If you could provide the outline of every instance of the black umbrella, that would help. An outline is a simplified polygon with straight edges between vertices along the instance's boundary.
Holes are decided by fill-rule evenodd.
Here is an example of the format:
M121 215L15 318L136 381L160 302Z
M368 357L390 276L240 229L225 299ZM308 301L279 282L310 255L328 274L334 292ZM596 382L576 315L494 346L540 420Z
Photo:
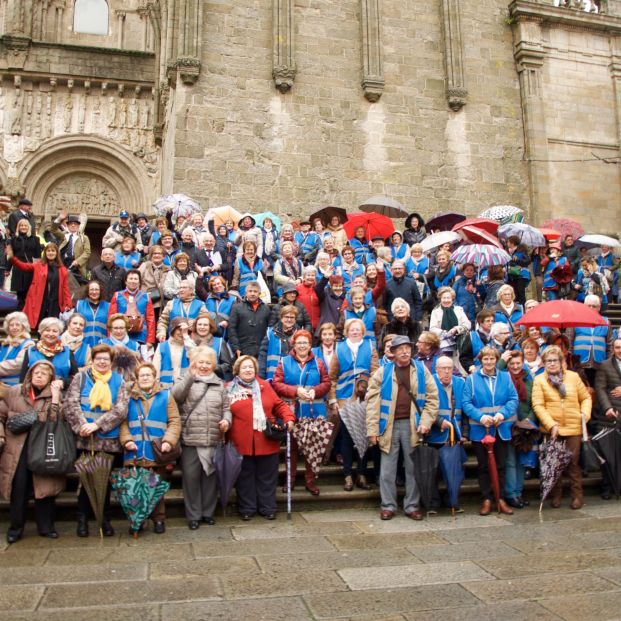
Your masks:
M461 485L465 477L464 465L467 460L467 456L463 447L459 441L455 442L453 426L451 424L450 435L450 441L443 445L439 450L439 467L447 488L447 499L454 516L455 510L459 504L459 494Z
M379 195L376 195L363 202L359 207L362 212L377 213L392 218L404 218L408 216L408 213L399 202L391 198Z
M226 513L226 508L230 494L239 476L242 466L243 458L238 452L235 446L230 442L219 442L214 449L213 464L215 470L222 508L224 516Z
M411 455L414 467L414 476L421 495L421 500L426 509L429 510L434 493L437 488L437 473L439 462L439 457L438 450L426 444L420 444L412 450Z
M604 428L592 438L592 443L605 461L604 467L608 473L611 485L618 499L621 494L621 431L616 427Z
M457 224L467 219L465 215L453 212L447 212L445 213L437 214L427 221L426 226L427 233L431 233L437 231L450 231Z
M583 414L582 419L582 453L584 469L588 472L600 472L601 468L607 461L602 457L593 443L591 438L589 438L587 430L585 418Z
M312 221L317 218L320 218L325 227L327 226L333 216L338 216L342 225L347 219L347 213L345 209L332 206L326 206L313 213L309 217L309 221L313 222Z

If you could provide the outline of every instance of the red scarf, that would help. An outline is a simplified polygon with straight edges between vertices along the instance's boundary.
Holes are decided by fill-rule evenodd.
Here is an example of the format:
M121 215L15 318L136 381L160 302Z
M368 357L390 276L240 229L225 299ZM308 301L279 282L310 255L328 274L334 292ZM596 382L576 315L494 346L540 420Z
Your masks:
M526 374L524 370L519 370L521 371L517 374L510 373L511 378L516 389L518 396L520 402L526 402L528 398L526 384L524 379Z

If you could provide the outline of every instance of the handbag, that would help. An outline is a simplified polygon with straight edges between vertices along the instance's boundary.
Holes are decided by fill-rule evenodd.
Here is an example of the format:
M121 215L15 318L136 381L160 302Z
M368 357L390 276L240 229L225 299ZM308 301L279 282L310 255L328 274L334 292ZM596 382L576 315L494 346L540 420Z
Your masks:
M137 334L143 331L145 319L138 309L136 299L134 296L130 295L128 300L126 312L125 314L129 322L128 333L131 334ZM140 291L138 295L140 295Z
M285 440L286 436L286 429L284 425L277 420L273 422L268 418L266 421L266 427L263 432L265 436L268 440L275 441L281 443Z
M152 303L156 304L154 303L160 302L161 298L161 292L159 288L155 287L148 290L148 293Z
M30 431L33 425L38 419L38 414L36 410L32 409L15 415L8 418L6 425L7 429L13 434L18 435Z
M31 472L43 475L61 475L72 471L77 455L75 437L68 423L57 418L56 420L36 421L32 427L28 440L28 467Z
M179 441L173 446L169 452L163 452L161 447L162 443L162 438L151 439L150 435L144 421L145 419L142 403L139 399L138 406L140 410L139 418L141 426L141 430L144 442L148 437L153 452L155 464L163 466L173 463L180 458L182 451L181 442Z

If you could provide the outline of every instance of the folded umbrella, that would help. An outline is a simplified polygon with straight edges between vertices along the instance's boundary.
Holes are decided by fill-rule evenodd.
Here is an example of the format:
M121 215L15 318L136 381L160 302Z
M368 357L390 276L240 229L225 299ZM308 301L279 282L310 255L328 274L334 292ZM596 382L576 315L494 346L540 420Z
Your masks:
M606 460L601 456L588 434L586 423L586 419L584 415L581 416L582 422L582 453L584 469L588 472L600 472L602 467L606 464Z
M528 311L516 322L515 326L537 327L546 326L552 328L585 327L604 326L608 325L607 320L596 311L578 302L567 300L555 300L539 304Z
M486 428L487 433L481 441L487 452L488 468L492 490L497 507L499 506L500 496L500 488L498 471L494 451L494 446L497 439L489 433L489 429Z
M425 226L428 233L437 232L450 231L455 225L466 220L466 216L462 214L453 212L447 212L443 213L437 214L427 221Z
M621 431L616 427L610 427L602 430L592 438L592 442L601 456L605 461L604 466L608 474L612 488L618 499L621 494Z
M363 457L368 447L368 439L366 431L366 401L361 401L357 400L349 400L343 407L339 409L339 414L342 422L345 426L351 437L360 457Z
M214 452L213 461L219 492L223 515L226 515L226 509L231 492L239 476L242 467L243 457L238 452L235 446L230 442L219 442L216 446Z
M355 230L359 227L364 227L366 239L369 240L377 236L384 238L388 238L395 230L394 224L390 218L377 213L371 213L359 212L357 213L349 214L347 220L344 225L344 227L349 239L353 239Z
M453 244L462 240L460 235L451 231L441 231L427 236L421 243L424 252L428 252L447 243Z
M459 498L460 488L465 476L465 470L464 465L468 459L466 453L460 442L455 442L454 428L451 424L449 441L440 448L438 453L440 471L447 488L446 493L448 503L454 516L455 509L459 506Z
M359 207L362 212L377 213L392 218L406 218L408 213L399 202L391 198L379 195L376 195L364 201Z
M332 217L337 216L342 224L346 221L347 217L347 213L345 209L332 206L326 206L312 213L309 217L309 219L311 222L317 218L319 218L325 226L328 226Z
M541 439L541 433L537 425L527 418L514 423L514 424L511 428L511 441L516 450L523 453L527 453L532 450L534 444Z
M523 223L508 223L499 227L498 232L498 237L502 239L506 239L511 236L517 236L522 244L531 248L544 247L547 245L546 239L542 232L533 226Z
M414 475L421 497L421 501L427 510L431 509L431 504L434 493L437 488L437 473L439 462L439 454L438 450L424 443L420 443L410 452L414 467Z
M451 259L456 263L462 265L466 263L472 263L478 268L496 265L507 265L511 260L511 256L503 249L491 244L465 244L458 247L451 255Z
M541 489L541 502L539 512L543 510L543 503L561 477L563 472L571 462L572 454L570 450L566 447L565 443L559 440L551 440L542 444L539 453L540 483Z
M297 421L294 426L292 433L299 449L305 457L306 462L310 467L314 474L318 476L328 446L332 437L335 425L324 418L304 418Z
M585 231L581 224L575 220L567 218L562 218L558 219L553 219L543 222L542 227L556 230L563 238L567 235L572 235L576 239L584 235Z

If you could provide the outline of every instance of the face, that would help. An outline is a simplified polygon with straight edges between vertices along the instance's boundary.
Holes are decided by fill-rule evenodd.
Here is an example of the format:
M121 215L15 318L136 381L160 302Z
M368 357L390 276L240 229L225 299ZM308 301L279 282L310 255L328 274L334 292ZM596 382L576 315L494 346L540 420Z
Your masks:
M144 228L147 224L147 220L143 218L139 218L137 221L137 225L141 228Z
M173 239L172 237L167 235L168 236L161 237L160 241L161 241L162 246L163 246L168 249L170 249L173 245Z
M99 283L92 283L88 285L87 295L88 299L94 302L98 302L100 298L101 294L101 289Z
M328 256L323 256L318 258L318 262L317 263L319 267L323 268L327 268L330 264L330 260Z
M363 227L357 227L355 231L355 237L358 239L363 239L365 236L365 231Z
M244 248L244 253L245 257L249 259L253 259L254 258L256 253L254 247L251 243Z
M181 300L186 301L192 297L194 292L192 287L189 283L185 283L180 284L178 288L178 293Z
M134 244L132 240L128 238L127 238L122 241L121 247L124 252L129 252L133 251L134 247Z
M541 332L539 328L537 327L530 327L528 330L528 336L532 338L537 339L541 338Z
M342 255L344 262L349 263L353 262L354 256L354 255L350 250L343 252Z
M400 245L402 240L400 235L396 234L393 234L393 235L391 238L393 245Z
M334 242L331 238L327 238L324 242L324 248L326 252L331 253L334 249Z
M311 348L311 344L307 337L300 337L296 339L294 348L296 353L300 358L305 359L308 355Z
M420 248L416 248L411 250L411 255L418 259L421 257L422 257L423 253L421 249Z
M239 370L239 376L242 380L246 382L250 382L254 380L256 375L255 366L251 360L244 360L241 364Z
M126 287L131 290L133 290L137 289L140 285L140 278L138 274L135 274L131 273L133 274L128 274L126 278Z
M343 290L343 284L344 283L340 282L339 283L335 283L330 285L330 287L332 291L336 296L340 296L342 294Z
M307 286L311 286L315 284L316 277L316 273L312 271L309 271L304 274L303 283Z
M321 332L321 339L322 345L327 346L325 347L331 348L335 342L336 336L334 330L330 329L326 329Z
M245 217L242 222L242 226L249 228L252 226L252 219L249 217Z
M265 218L263 223L263 227L266 229L271 229L273 225L272 220L269 218Z
M107 373L111 368L111 358L109 354L105 353L99 353L94 357L93 361L93 365L94 369L100 373Z
M210 236L205 236L203 239L203 244L205 249L210 251L214 249L215 244L215 240L213 236L209 235Z
M484 331L489 332L494 322L494 318L493 316L491 317L486 317L482 323L481 326L482 327Z
M493 371L496 366L496 357L490 354L486 354L488 355L483 356L481 360L482 367L484 371L489 372Z
M340 220L338 216L332 216L330 222L331 226L336 227L340 224Z
M72 233L76 233L78 231L79 227L80 226L78 222L70 222L67 226L69 231Z
M453 365L449 362L438 362L436 365L436 373L441 382L445 385L447 385L451 382L453 370Z
M293 255L293 248L291 244L283 244L281 248L281 252L284 257L288 259L290 259Z
M440 300L441 306L447 308L453 305L453 297L451 293L450 292L446 292L441 295Z
M618 339L614 341L613 346L613 351L615 358L621 360L621 339Z
M123 340L127 334L127 329L125 321L121 319L116 319L118 320L113 321L111 325L110 330L111 336L118 340Z
M510 290L507 290L503 291L500 297L501 301L504 305L508 305L512 304L513 300L513 294Z
M218 226L217 233L220 236L224 236L224 238L227 234L227 230L226 226L223 225L219 227Z
M21 334L24 330L24 328L20 321L16 319L12 319L8 325L8 331L10 336L15 337Z
M50 246L47 246L45 250L45 255L48 262L52 262L56 260L57 255L57 251L54 247Z
M375 250L377 250L380 248L384 247L384 241L381 239L376 239L372 241L372 245Z
M363 336L362 328L359 322L355 322L350 326L347 334L347 338L354 342L358 342L362 340Z
M187 270L188 266L188 262L186 258L182 258L177 261L176 265L177 269L183 271Z
M364 303L364 295L361 293L357 293L351 296L353 306L356 308L362 307Z
M408 317L408 310L407 308L404 304L400 303L395 306L393 313L393 316L398 319L404 319Z
M601 304L598 302L592 301L586 302L585 300L585 306L586 306L594 310L599 313L601 308Z
M164 222L158 222L157 224L157 228L160 232L166 229L166 223Z
M394 358L396 363L400 366L405 366L409 365L412 355L412 349L410 345L404 344L393 350Z
M548 355L545 361L544 366L545 364L545 369L548 373L555 374L559 373L561 370L561 360L559 356L555 353Z
M191 231L187 229L183 231L182 237L182 241L189 244L193 242L193 236Z
M293 313L284 314L281 318L282 325L285 330L289 330L294 327L294 326L296 322L296 317Z
M27 222L20 222L18 225L18 233L20 233L26 235L28 232L29 226Z
M44 365L37 365L33 371L31 375L31 383L35 388L40 389L44 388L50 383L51 379L51 374L49 369Z
M367 266L366 273L367 277L371 279L375 279L377 276L377 268L374 264L370 264Z
M495 338L498 342L502 344L506 343L510 336L510 331L508 327L504 328L503 328L500 332L496 334Z
M368 388L368 384L367 382L363 380L359 380L356 384L355 389L356 395L361 399L365 397Z
M353 281L352 284L353 287L361 287L366 290L366 278L363 276L356 276Z
M530 362L534 361L537 357L538 351L532 344L526 344L522 347L525 359Z
M212 288L215 293L223 293L226 289L221 279L217 278L213 282Z
M197 213L195 214L194 214L192 218L192 222L193 226L200 227L203 223L203 218L202 214Z
M323 232L323 224L321 220L320 219L316 219L314 223L314 230L317 232Z
M399 263L395 264L394 263L392 269L393 277L400 278L404 276L405 270L403 264Z
M232 230L234 227L234 222L230 219L225 222L226 229Z
M285 239L289 240L293 239L294 233L293 228L290 226L286 225L282 227L281 234L282 238Z
M200 376L207 376L214 372L214 365L211 359L205 354L201 354L192 362L195 372Z
M164 257L164 253L160 251L154 251L151 256L151 259L153 263L157 266L161 265L163 263Z
M418 228L419 222L418 218L414 217L412 217L410 227L414 229Z
M254 286L250 286L246 288L246 299L252 303L256 302L259 298L260 292L259 288Z
M566 246L570 246L573 245L574 241L573 236L569 235L565 237L565 244Z
M56 326L50 326L43 330L40 335L42 340L48 343L52 343L56 342L59 338L60 334L60 329Z
M127 227L129 224L129 218L127 217L120 217L119 220L121 226L123 227Z
M522 371L523 367L523 361L521 357L517 356L510 359L507 366L510 372L516 375Z
M439 254L437 257L437 261L438 265L442 268L445 268L447 265L448 267L449 259L447 256L443 254Z
M208 336L211 332L211 326L209 320L206 318L201 318L196 321L195 328L196 333L202 338Z
M69 322L67 329L70 335L75 337L79 336L83 333L85 326L85 321L82 317L74 316Z
M468 279L470 279L474 277L475 272L474 267L469 265L470 266L466 266L463 270L463 276Z

